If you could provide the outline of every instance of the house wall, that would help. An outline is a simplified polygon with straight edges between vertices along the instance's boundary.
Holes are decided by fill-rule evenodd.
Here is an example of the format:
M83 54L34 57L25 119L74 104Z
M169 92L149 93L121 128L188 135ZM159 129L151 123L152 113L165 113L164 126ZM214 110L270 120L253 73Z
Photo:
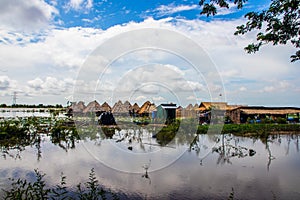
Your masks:
M165 109L161 106L158 106L157 109L157 116L158 120L162 122L163 123L169 124L170 123L176 119L176 108L172 109L168 108L170 109Z
M226 114L231 120L234 124L240 124L241 122L241 113L240 109L233 109L235 110L227 111Z

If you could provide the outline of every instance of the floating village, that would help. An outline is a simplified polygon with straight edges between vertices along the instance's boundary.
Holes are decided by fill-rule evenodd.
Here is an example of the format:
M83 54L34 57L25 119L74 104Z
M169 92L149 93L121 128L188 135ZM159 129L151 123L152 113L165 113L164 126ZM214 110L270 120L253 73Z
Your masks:
M90 114L95 114L98 118L99 123L103 125L115 125L115 118L126 117L130 117L137 123L146 124L152 122L161 122L168 124L177 119L188 118L195 118L199 120L199 124L206 124L222 122L234 124L253 123L280 123L284 121L286 123L299 123L300 108L296 107L273 107L257 106L235 105L230 105L225 102L203 102L194 105L190 104L186 107L178 106L173 103L168 103L157 105L147 100L141 107L136 103L132 104L128 101L123 102L120 100L111 106L106 102L100 104L95 100L85 105L84 101L74 102L67 108L67 116L71 117L74 116L87 116ZM211 119L220 119L216 121L211 121Z

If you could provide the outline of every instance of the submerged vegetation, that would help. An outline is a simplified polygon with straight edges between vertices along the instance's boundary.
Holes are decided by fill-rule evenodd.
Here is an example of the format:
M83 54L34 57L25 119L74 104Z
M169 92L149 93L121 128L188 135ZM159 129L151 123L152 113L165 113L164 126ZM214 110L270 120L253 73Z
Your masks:
M39 143L40 138L40 134L48 134L51 138L51 142L65 149L74 148L75 146L75 142L87 138L93 140L100 138L112 138L115 132L121 130L118 126L114 127L104 126L99 127L94 124L77 124L77 127L71 118L60 118L54 115L51 117L35 117L17 118L1 120L0 123L0 144L2 152L6 152L10 149L17 149L21 152L23 147ZM189 138L195 134L206 134L210 129L210 133L221 134L232 134L236 136L253 137L267 137L271 134L294 133L300 133L300 124L229 124L199 125L192 120L188 119L189 120L176 120L171 124L164 126L153 136L161 146L164 146L177 137L184 143L185 138L189 137L188 141L193 141ZM150 125L143 127L150 130L153 125ZM122 126L122 129L133 128L132 127Z
M4 191L4 199L11 200L20 200L24 199L28 200L43 199L41 200L52 199L75 199L82 200L119 199L117 195L109 190L101 186L98 181L95 172L92 168L89 174L89 180L83 184L79 183L75 189L67 187L66 178L62 173L60 183L53 187L48 186L44 178L45 174L36 169L35 170L35 181L31 182L25 179L10 179L11 183L11 187Z
M14 159L20 158L20 152L24 150L26 146L31 146L35 145L39 151L41 140L41 134L46 134L51 136L52 143L58 145L64 149L71 148L75 148L75 141L79 139L79 136L76 128L70 119L64 119L58 118L54 117L34 117L20 118L8 119L0 121L0 149L3 157L9 156L16 158ZM15 150L18 152L14 155L10 154L10 150ZM66 143L66 145L62 145L62 141ZM37 156L40 157L40 155Z
M265 137L271 134L286 133L300 133L300 124L225 124L223 125L218 124L214 125L204 125L198 126L197 133L198 134L206 134L209 128L218 128L222 130L221 134L233 134L237 136L252 137Z
M50 139L51 143L56 145L66 151L74 149L78 141L83 140L93 140L98 141L94 144L100 144L102 140L109 139L117 143L120 142L128 146L128 150L134 151L138 143L145 150L144 145L155 145L170 148L176 148L175 143L180 144L187 144L189 147L188 151L194 151L199 154L203 151L205 144L202 144L202 136L207 133L222 134L220 137L210 138L216 141L217 145L207 151L218 156L217 164L231 164L234 158L238 158L251 157L256 155L255 149L245 147L238 142L239 138L234 136L250 137L254 140L260 139L265 145L268 152L268 169L274 157L269 146L271 138L277 136L274 134L291 133L300 133L300 124L270 124L266 123L248 124L224 124L198 125L197 120L193 119L187 119L177 120L168 125L159 124L151 124L139 126L131 126L129 121L123 120L120 126L99 126L94 118L81 118L75 124L76 119L68 118L60 118L55 113L50 117L39 117L11 118L0 121L0 151L5 159L8 155L16 159L21 159L21 152L28 146L35 146L37 150L37 160L41 159L41 146L43 138L42 135L47 135ZM21 178L17 179L10 179L8 186L4 191L4 195L5 199L110 199L118 199L118 195L106 188L102 187L96 177L95 172L92 168L87 182L82 184L78 184L72 187L67 186L67 178L62 173L60 183L56 185L48 185L42 172L35 170L35 177L34 181L29 181ZM143 133L147 133L151 140L156 140L155 144L143 142ZM233 199L235 194L232 188L229 199ZM200 159L201 165L204 159Z

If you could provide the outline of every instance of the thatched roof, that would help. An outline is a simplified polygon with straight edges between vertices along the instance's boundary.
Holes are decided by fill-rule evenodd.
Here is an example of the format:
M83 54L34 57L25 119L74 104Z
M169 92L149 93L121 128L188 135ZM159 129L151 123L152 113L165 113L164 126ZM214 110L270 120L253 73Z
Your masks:
M119 112L121 108L123 105L122 101L120 100L117 102L116 102L112 108L112 112L115 113Z
M99 111L103 111L107 112L111 111L111 108L107 102L104 102L101 106L99 110Z
M98 108L94 110L96 111L102 111L106 112L111 111L111 107L107 104L109 103L104 102L100 107L100 105L95 108Z
M211 109L212 108L220 110L226 110L228 108L228 104L225 102L201 102L201 103L198 109L200 111L206 111Z
M200 106L196 103L193 108L195 110L197 110L199 107Z
M132 109L132 105L131 104L129 101L125 101L123 105L124 107L124 109L125 107L127 111L128 111Z
M181 106L179 106L175 109L178 110L183 110L183 107Z
M194 108L195 107L191 104L190 104L184 109L189 110L193 110Z
M83 112L83 111L86 107L84 104L84 102L80 101L78 103L74 102L76 103L72 104L71 109L72 107L73 112Z
M151 103L150 101L146 101L141 107L138 111L138 114L148 113L152 113L151 112L156 110L156 108L155 104Z
M113 107L112 110L113 113L128 113L132 106L131 105L127 100L123 105L122 101L119 100Z
M94 112L100 110L101 107L99 103L95 100L91 102L90 102L87 106L83 111L83 113L92 112Z
M135 111L135 112L139 110L140 108L137 103L134 103L134 105L132 105L131 109Z
M240 107L232 110L238 110L243 113L246 114L250 115L259 114L275 115L279 115L292 114L300 113L300 108L290 107L259 107L253 106L255 107Z
M149 112L157 111L157 108L155 104L151 104L149 108Z

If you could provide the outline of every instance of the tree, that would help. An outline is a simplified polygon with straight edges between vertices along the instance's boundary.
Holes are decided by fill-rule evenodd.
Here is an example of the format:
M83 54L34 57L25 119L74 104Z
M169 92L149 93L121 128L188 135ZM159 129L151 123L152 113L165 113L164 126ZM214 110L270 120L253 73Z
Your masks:
M265 10L258 12L249 12L243 17L247 18L247 22L245 24L238 26L235 35L245 34L254 30L258 30L259 31L256 36L257 43L253 43L244 48L247 53L254 53L260 50L260 47L269 43L276 45L281 44L286 45L289 41L296 49L295 55L291 55L291 62L300 61L300 9L299 11L300 4L300 0L271 0L269 8ZM217 7L222 8L229 8L229 2L233 2L237 7L238 9L242 9L244 5L248 0L200 0L199 5L203 8L200 14L209 16L217 14Z

